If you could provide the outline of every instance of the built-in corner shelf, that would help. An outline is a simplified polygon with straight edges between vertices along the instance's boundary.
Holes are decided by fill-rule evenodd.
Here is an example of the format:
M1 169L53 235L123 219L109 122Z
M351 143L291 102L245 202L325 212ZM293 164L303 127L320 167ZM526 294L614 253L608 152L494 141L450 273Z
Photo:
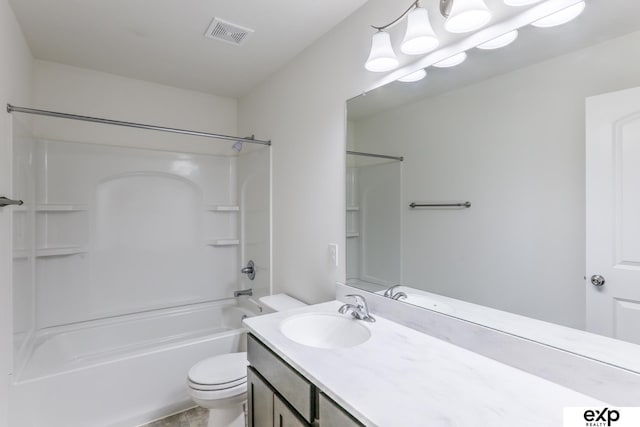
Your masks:
M88 253L87 248L83 247L77 247L61 247L45 248L41 248L36 250L36 257L46 257L67 256Z
M205 210L209 211L218 212L239 212L241 208L237 205L205 205Z
M210 240L206 241L206 245L211 246L235 246L240 244L240 243L239 239L212 239L214 240Z
M358 232L347 232L346 235L347 238L355 238L360 237L360 233Z
M88 205L84 204L40 204L36 206L36 211L41 212L65 212L84 211L88 211Z
M360 211L360 207L358 206L347 206L346 209L347 212L355 212Z

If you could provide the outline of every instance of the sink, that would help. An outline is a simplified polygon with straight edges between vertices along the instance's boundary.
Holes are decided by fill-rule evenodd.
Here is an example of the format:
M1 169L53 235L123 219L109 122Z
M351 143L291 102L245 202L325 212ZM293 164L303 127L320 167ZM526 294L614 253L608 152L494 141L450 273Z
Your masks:
M303 345L317 348L332 349L346 348L355 346L366 342L371 336L370 330L359 320L339 314L327 313L306 313L287 318L281 322L280 327L281 333L291 340Z

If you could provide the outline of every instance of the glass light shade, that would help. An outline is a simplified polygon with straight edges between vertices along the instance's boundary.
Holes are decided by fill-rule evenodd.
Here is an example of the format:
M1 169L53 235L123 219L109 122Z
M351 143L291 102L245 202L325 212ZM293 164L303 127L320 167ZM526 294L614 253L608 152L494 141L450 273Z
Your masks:
M419 70L402 77L398 79L398 81L407 83L414 82L421 80L427 76L427 72L423 69Z
M519 31L515 30L500 36L481 44L476 47L484 50L489 50L496 49L507 46L512 43L517 39Z
M365 65L366 69L373 72L382 72L389 71L397 67L399 64L398 60L392 48L389 34L383 31L378 31L373 35L370 53Z
M435 34L429 19L428 11L421 7L416 7L407 15L407 26L405 35L401 47L401 51L406 54L415 55L426 53L434 49L439 45L439 41Z
M492 16L490 11L483 0L454 0L449 16L444 25L446 30L452 33L467 33L478 29L487 24L490 20Z
M509 6L522 6L531 4L541 1L539 0L504 0L504 3Z
M574 19L582 13L586 5L585 0L575 4L552 14L546 17L532 23L531 25L537 27L545 28L552 27L564 24Z
M438 62L432 65L435 67L442 68L446 68L453 67L460 64L466 60L467 56L466 52L462 52L460 53L439 62Z

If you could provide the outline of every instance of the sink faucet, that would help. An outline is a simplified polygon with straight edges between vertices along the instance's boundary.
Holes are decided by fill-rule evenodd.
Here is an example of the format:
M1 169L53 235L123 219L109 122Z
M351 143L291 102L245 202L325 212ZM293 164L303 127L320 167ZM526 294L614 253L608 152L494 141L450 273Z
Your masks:
M407 294L403 292L398 292L394 293L394 289L395 289L401 286L399 285L394 285L389 288L384 292L383 296L394 300L405 299L407 298Z
M250 289L234 291L234 297L236 297L236 298L244 295L248 296L252 296L252 288L248 288Z
M375 322L375 318L370 315L366 301L363 296L354 294L346 295L346 297L355 298L356 304L345 304L340 307L338 311L342 314L350 313L353 317L359 320L363 320L371 323Z

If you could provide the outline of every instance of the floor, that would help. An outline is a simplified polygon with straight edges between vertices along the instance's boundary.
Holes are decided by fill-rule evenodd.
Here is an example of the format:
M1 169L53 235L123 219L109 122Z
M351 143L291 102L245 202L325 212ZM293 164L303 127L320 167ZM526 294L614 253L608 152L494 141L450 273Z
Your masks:
M208 411L200 407L196 407L191 409L145 425L140 427L207 427L208 417Z

